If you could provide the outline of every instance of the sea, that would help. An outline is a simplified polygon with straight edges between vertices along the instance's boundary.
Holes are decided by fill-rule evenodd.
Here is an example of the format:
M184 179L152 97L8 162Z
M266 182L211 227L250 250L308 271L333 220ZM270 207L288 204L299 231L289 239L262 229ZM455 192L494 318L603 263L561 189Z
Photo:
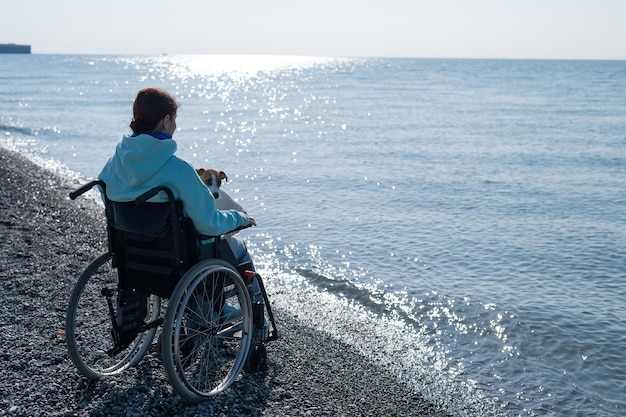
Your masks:
M291 56L200 56L0 55L0 146L15 150L77 184L95 178L129 126L133 99L140 88L157 85L173 93L180 103L175 134L179 156L195 166L222 169L229 177L223 188L243 205L259 226L239 233L247 242L274 304L352 348L454 416L625 416L626 408L626 61L355 58Z

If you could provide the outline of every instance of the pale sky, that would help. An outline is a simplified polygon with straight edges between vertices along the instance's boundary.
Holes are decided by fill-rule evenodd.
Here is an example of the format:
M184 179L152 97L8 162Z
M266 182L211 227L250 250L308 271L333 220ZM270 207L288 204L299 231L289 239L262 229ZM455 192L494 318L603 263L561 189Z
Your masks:
M32 53L57 54L242 54L365 57L490 58L573 59L626 59L626 0L311 0L306 2L294 0L114 0L101 1L80 0L0 0L0 43L32 44Z

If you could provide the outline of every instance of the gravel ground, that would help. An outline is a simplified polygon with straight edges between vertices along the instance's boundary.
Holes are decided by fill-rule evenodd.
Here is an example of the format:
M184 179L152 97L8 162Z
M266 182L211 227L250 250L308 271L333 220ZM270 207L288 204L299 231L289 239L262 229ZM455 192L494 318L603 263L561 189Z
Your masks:
M120 376L96 382L89 382L77 372L67 354L64 336L65 310L73 284L86 265L105 249L103 211L87 198L71 201L66 196L71 189L64 180L15 153L0 148L0 299L0 416L244 416L445 416L449 415L427 402L416 392L396 382L391 374L371 363L348 346L300 323L297 319L280 310L275 312L284 337L268 345L268 371L251 374L245 373L222 395L198 405L189 405L182 401L169 385L158 355L153 351L135 368Z

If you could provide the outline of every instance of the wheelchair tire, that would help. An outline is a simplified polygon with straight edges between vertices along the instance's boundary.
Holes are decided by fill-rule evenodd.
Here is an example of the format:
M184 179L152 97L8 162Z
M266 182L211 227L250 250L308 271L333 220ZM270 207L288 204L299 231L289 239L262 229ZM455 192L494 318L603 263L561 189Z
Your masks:
M252 330L252 307L248 289L238 272L228 263L214 258L201 261L188 270L177 285L169 301L162 332L163 361L168 379L173 387L184 400L191 403L197 403L220 393L229 387L239 375L246 361L250 347Z
M126 349L111 357L106 352L113 347L112 328L112 321L106 297L103 294L103 289L117 289L118 279L117 272L112 265L112 257L111 253L105 253L92 262L84 271L75 285L69 303L66 315L66 324L65 335L69 356L79 371L89 379L96 380L109 376L118 374L139 362L149 349L155 334L156 327L139 333ZM153 295L148 298L148 314L145 321L156 320L159 314L161 301L159 297Z

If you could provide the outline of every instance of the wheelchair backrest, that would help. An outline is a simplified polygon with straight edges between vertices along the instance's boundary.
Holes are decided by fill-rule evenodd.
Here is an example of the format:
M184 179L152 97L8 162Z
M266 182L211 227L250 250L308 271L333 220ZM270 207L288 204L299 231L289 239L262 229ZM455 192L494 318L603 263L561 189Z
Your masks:
M109 246L113 256L114 265L118 270L120 288L125 289L134 288L147 293L151 293L164 297L169 297L174 288L187 269L198 261L197 237L191 221L183 216L182 204L179 200L174 203L145 203L138 205L134 202L115 202L107 200L107 216L109 228Z

